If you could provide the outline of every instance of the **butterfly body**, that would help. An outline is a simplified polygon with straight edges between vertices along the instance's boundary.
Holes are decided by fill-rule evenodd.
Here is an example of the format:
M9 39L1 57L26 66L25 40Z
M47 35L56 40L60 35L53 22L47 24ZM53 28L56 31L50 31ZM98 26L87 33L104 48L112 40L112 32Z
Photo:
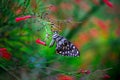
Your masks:
M52 37L53 39L53 40L50 45L50 48L56 41L57 46L56 47L56 52L61 55L66 56L80 56L80 53L78 49L69 41L65 38L61 36L56 32L55 32Z

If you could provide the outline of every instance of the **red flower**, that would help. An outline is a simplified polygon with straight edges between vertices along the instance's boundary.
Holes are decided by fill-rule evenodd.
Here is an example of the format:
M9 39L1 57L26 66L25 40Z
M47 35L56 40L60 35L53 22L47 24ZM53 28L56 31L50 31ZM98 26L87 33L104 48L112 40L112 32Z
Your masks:
M58 10L57 6L53 5L52 5L48 7L49 9L50 10L54 12L56 12Z
M108 0L103 0L104 3L108 6L112 8L113 6L113 4Z
M80 73L85 74L90 74L90 70L87 70L81 69L77 72L80 74Z
M16 14L20 14L22 11L22 9L18 9L17 11L16 9Z
M119 37L120 35L120 27L118 27L115 31L116 36Z
M89 32L92 37L96 38L98 35L98 31L95 29L91 29L90 32Z
M78 4L82 1L80 0L74 0L75 3Z
M42 41L39 39L38 40L37 38L36 43L39 44L46 46L46 43Z
M6 48L0 48L0 57L4 58L8 60L12 59L11 58L11 55L7 50Z
M105 22L99 19L94 19L97 21L95 21L98 26L104 31L107 32L108 31L108 27L105 23Z
M8 60L12 59L11 58L11 54L7 52L6 52L2 54L2 57Z
M58 75L58 79L56 80L74 80L73 77L66 75L60 74L62 75Z
M102 77L105 79L109 79L111 77L107 74L106 74Z
M95 5L99 5L99 3L100 5L99 0L92 0L92 1Z
M81 68L78 72L78 73L82 73L83 75L84 71L83 68L82 70Z
M90 70L85 70L85 74L90 74Z
M24 20L25 20L32 17L31 15L29 15L25 16L16 18L16 22L18 22Z
M71 10L73 8L72 4L68 3L61 3L60 6L62 9L67 10Z
M0 48L0 51L7 51L7 49L5 48Z

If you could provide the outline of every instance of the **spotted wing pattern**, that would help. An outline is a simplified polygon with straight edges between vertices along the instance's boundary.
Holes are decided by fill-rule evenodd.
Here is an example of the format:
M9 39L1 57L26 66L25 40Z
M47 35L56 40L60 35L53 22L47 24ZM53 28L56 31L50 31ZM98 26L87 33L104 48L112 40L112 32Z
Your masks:
M57 37L56 41L57 47L56 48L56 52L64 56L80 56L80 52L79 51L73 44L63 37L59 36L60 37Z

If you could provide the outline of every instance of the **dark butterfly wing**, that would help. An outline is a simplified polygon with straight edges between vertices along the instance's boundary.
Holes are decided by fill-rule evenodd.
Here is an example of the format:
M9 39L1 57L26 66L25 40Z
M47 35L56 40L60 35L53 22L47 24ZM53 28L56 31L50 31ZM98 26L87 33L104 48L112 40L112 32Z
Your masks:
M64 56L80 56L80 52L78 50L72 43L68 41L64 38L63 39L57 42L56 52Z

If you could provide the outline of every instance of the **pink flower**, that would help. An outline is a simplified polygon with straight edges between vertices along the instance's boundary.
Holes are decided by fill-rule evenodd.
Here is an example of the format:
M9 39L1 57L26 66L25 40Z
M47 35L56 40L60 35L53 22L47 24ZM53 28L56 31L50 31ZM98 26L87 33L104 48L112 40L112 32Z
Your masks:
M29 15L25 16L16 18L16 22L18 22L24 20L25 20L32 17L31 15Z
M36 43L39 44L46 46L46 43L42 41L39 39L38 40L37 38Z
M104 3L108 6L112 8L113 8L113 4L108 0L103 0Z

